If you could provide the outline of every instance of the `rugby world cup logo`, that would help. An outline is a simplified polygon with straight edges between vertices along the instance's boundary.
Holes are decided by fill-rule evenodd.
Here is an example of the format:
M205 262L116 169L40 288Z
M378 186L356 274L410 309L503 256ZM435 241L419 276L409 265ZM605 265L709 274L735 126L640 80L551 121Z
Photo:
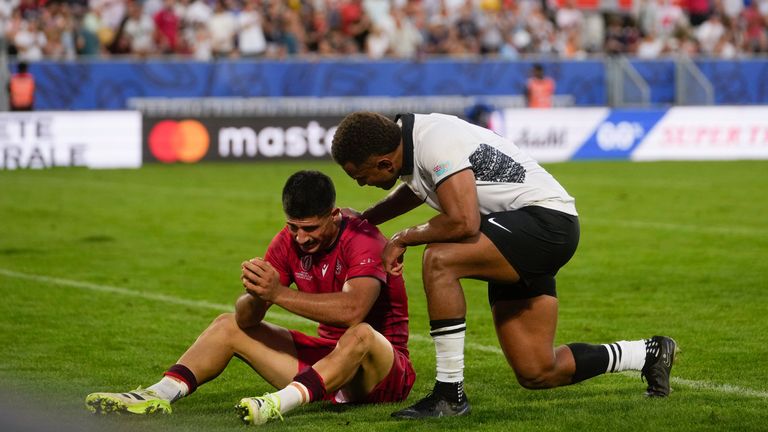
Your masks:
M312 266L312 257L311 255L307 255L301 258L301 265L302 269L306 272L308 272Z

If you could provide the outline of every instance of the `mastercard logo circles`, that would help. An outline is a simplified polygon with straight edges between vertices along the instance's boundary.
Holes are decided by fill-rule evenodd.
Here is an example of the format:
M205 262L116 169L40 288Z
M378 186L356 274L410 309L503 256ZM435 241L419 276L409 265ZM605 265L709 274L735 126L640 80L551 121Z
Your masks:
M210 138L207 130L200 122L193 120L184 120L180 121L164 120L156 124L149 133L148 139L149 149L156 159L165 163L181 162L188 163L195 163L204 157L210 145Z

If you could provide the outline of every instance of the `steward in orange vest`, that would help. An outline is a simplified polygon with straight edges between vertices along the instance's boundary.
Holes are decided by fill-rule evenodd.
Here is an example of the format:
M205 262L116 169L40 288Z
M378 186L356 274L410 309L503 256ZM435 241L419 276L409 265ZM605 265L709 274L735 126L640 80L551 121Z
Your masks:
M28 67L25 62L18 63L18 72L11 76L9 83L9 103L11 111L32 111L34 104L35 81L33 76L27 72Z
M555 90L555 82L550 78L544 76L543 66L539 64L535 64L532 69L532 77L527 80L526 87L526 95L528 107L533 108L552 108L552 100Z

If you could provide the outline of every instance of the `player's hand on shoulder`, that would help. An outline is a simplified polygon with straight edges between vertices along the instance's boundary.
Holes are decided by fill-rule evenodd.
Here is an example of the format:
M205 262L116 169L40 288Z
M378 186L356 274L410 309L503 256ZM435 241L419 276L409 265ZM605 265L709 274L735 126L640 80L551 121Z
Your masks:
M356 210L352 208L340 208L342 215L352 218L356 218L361 219L363 218L361 213Z
M403 256L407 248L402 243L398 241L398 232L386 244L382 252L382 263L386 272L395 276L401 275L403 270Z

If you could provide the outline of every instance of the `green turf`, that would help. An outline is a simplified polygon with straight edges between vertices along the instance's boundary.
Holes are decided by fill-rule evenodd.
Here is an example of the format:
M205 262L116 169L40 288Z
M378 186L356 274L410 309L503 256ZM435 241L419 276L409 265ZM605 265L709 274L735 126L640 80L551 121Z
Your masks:
M332 163L294 164L289 163L149 166L139 170L94 171L71 169L0 172L0 364L0 406L32 422L70 426L75 430L243 430L231 408L240 397L262 394L271 388L236 359L220 378L175 405L173 415L161 417L93 417L84 410L84 395L94 391L121 391L154 383L216 315L226 310L240 292L239 265L243 259L262 254L273 234L284 225L278 194L287 175L307 166L330 174L337 184L339 205L361 209L385 193L378 189L360 188ZM391 420L388 413L406 404L346 408L321 404L304 407L288 415L284 424L267 424L267 430L466 430L767 430L768 415L768 162L646 163L592 162L556 164L546 166L576 198L582 221L582 239L576 256L559 274L560 317L557 342L609 342L667 333L677 339L683 351L674 370L673 395L664 401L643 398L644 385L636 373L605 376L574 386L544 391L530 391L520 388L498 349L482 283L465 283L468 300L466 378L474 413L465 418L412 423ZM411 315L411 350L419 377L409 403L432 387L434 361L420 279L420 248L412 248L405 259ZM433 212L425 207L382 226L384 233L427 219ZM308 331L313 328L270 311L270 319Z

